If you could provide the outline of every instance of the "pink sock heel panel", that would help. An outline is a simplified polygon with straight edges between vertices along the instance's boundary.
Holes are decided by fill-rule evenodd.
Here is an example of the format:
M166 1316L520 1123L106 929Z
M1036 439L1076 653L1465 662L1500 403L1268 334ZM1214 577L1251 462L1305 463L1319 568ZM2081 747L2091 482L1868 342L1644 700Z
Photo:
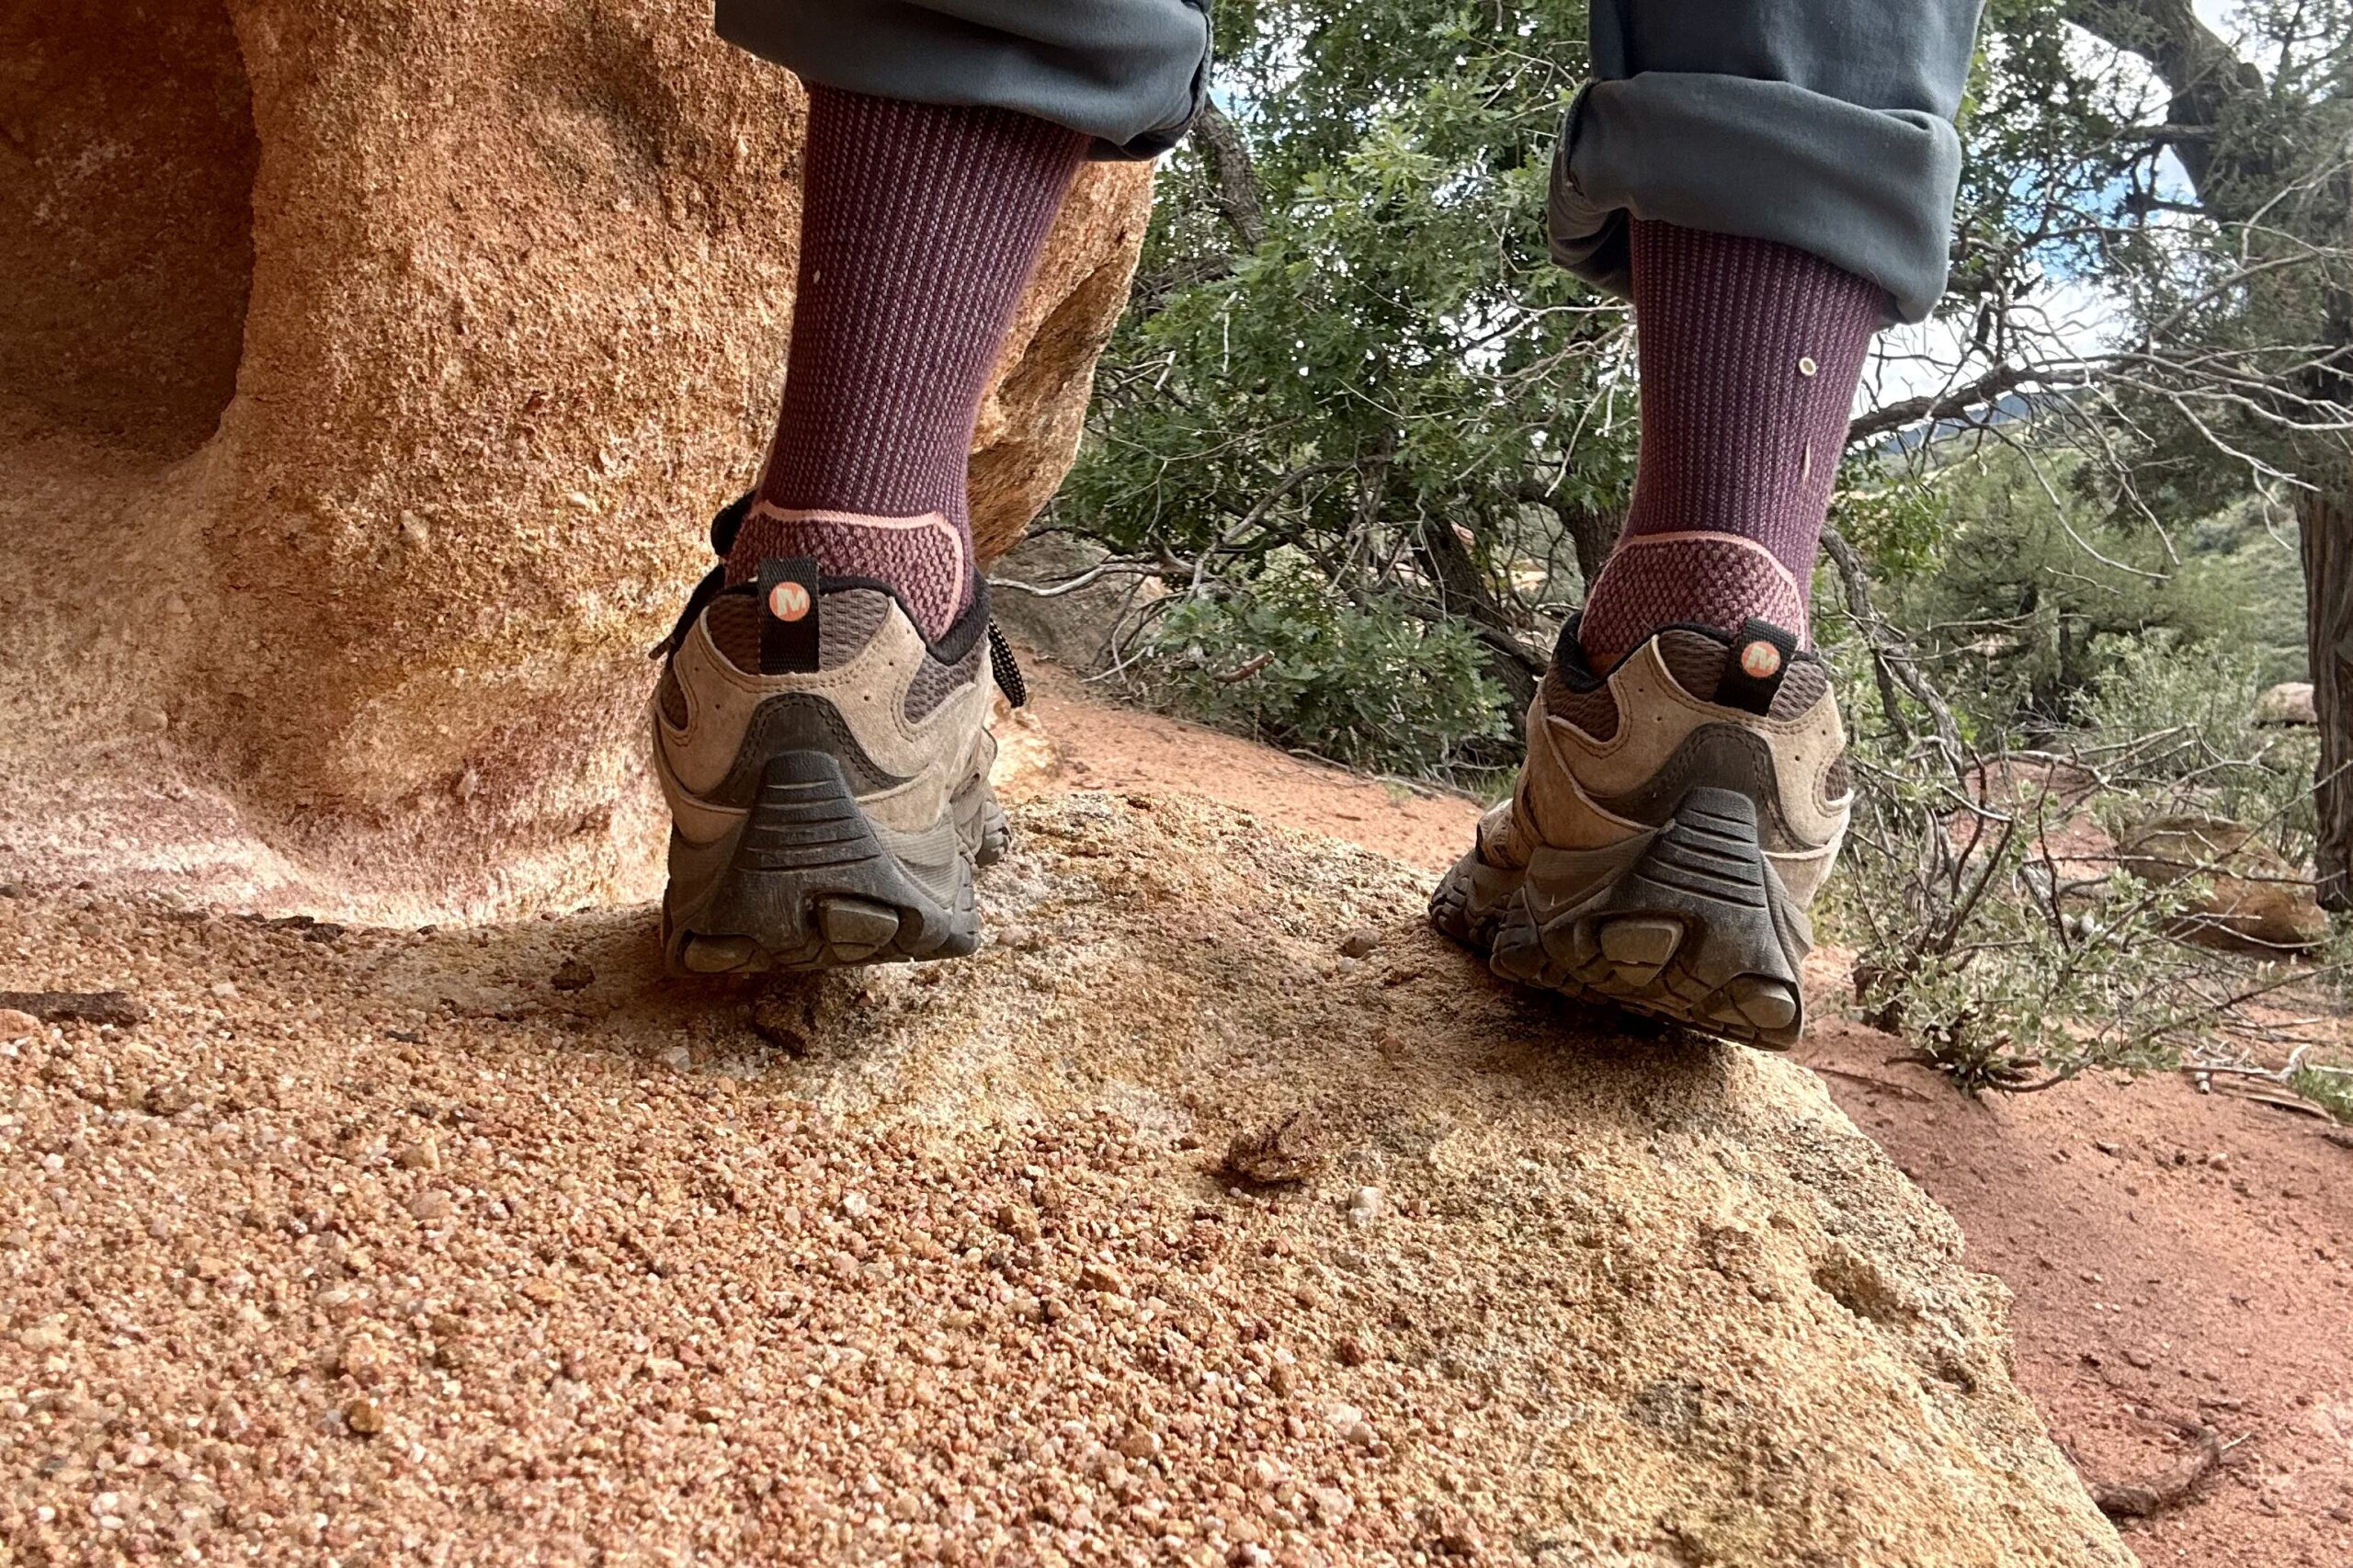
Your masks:
M1681 535L1659 540L1622 540L1589 595L1578 639L1595 670L1608 670L1661 628L1679 624L1699 625L1732 634L1752 616L1791 632L1801 647L1810 644L1807 592L1775 558L1746 540L1723 536Z

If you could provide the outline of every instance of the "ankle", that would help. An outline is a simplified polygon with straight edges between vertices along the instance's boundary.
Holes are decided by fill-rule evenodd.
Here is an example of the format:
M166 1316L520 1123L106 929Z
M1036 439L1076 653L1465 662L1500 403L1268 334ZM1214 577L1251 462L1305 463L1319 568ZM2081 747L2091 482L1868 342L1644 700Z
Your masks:
M745 518L727 558L727 580L732 584L751 580L764 559L813 558L825 576L875 581L893 591L920 631L930 641L938 642L972 599L974 585L968 528L938 511L906 517L878 516L824 508L785 508L762 498Z
M1589 591L1578 638L1589 664L1599 671L1611 667L1662 629L1677 624L1700 626L1732 634L1752 617L1785 629L1803 646L1811 644L1807 589L1771 551L1745 537L1712 532L1680 532L1623 539Z

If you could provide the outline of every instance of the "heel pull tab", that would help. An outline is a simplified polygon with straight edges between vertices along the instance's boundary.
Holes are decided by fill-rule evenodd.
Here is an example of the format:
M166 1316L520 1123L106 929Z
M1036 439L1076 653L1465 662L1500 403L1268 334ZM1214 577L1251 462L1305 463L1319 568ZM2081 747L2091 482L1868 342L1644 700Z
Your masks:
M1761 717L1768 715L1797 645L1794 635L1763 619L1749 618L1736 633L1711 700L1721 706L1735 708Z
M820 574L818 562L810 558L767 558L761 562L756 580L761 607L760 674L767 675L815 673L820 667Z

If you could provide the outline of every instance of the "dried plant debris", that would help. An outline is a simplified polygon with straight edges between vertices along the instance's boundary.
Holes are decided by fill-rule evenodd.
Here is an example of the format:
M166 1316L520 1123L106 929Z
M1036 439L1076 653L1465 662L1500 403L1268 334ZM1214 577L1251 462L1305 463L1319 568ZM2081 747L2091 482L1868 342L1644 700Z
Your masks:
M2096 1505L2111 1518L2150 1518L2189 1501L2202 1483L2224 1464L2226 1447L2217 1430L2202 1422L2175 1418L2165 1421L2192 1449L2188 1458L2170 1473L2143 1483L2105 1483L2086 1478Z
M774 1049L795 1060L811 1054L814 1019L809 995L798 990L783 989L766 994L753 1003L748 1020L754 1033Z
M1324 1158L1316 1144L1314 1125L1304 1111L1296 1110L1261 1130L1238 1133L1231 1142L1217 1170L1225 1180L1245 1187L1264 1188L1298 1185L1310 1180L1323 1169Z

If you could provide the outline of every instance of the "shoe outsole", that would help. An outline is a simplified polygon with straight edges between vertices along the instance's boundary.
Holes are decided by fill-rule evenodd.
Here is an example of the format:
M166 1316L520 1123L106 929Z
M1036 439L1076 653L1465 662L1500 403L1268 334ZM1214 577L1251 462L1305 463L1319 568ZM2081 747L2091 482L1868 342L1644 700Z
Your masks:
M973 881L974 867L1002 858L1010 837L1006 819L983 782L957 815L972 824L938 893L927 887L884 846L858 804L836 760L823 752L790 751L769 759L756 799L722 861L698 871L699 855L675 842L662 926L665 966L674 976L810 972L886 962L935 960L971 955L979 947L980 923Z
M1492 971L1507 980L1624 1009L1760 1049L1784 1051L1798 1041L1804 1022L1800 965L1811 943L1810 928L1759 845L1755 804L1741 792L1704 787L1687 793L1669 822L1612 875L1569 878L1541 855L1523 872L1484 866L1475 849L1450 871L1431 898L1430 915L1438 931L1487 956Z

